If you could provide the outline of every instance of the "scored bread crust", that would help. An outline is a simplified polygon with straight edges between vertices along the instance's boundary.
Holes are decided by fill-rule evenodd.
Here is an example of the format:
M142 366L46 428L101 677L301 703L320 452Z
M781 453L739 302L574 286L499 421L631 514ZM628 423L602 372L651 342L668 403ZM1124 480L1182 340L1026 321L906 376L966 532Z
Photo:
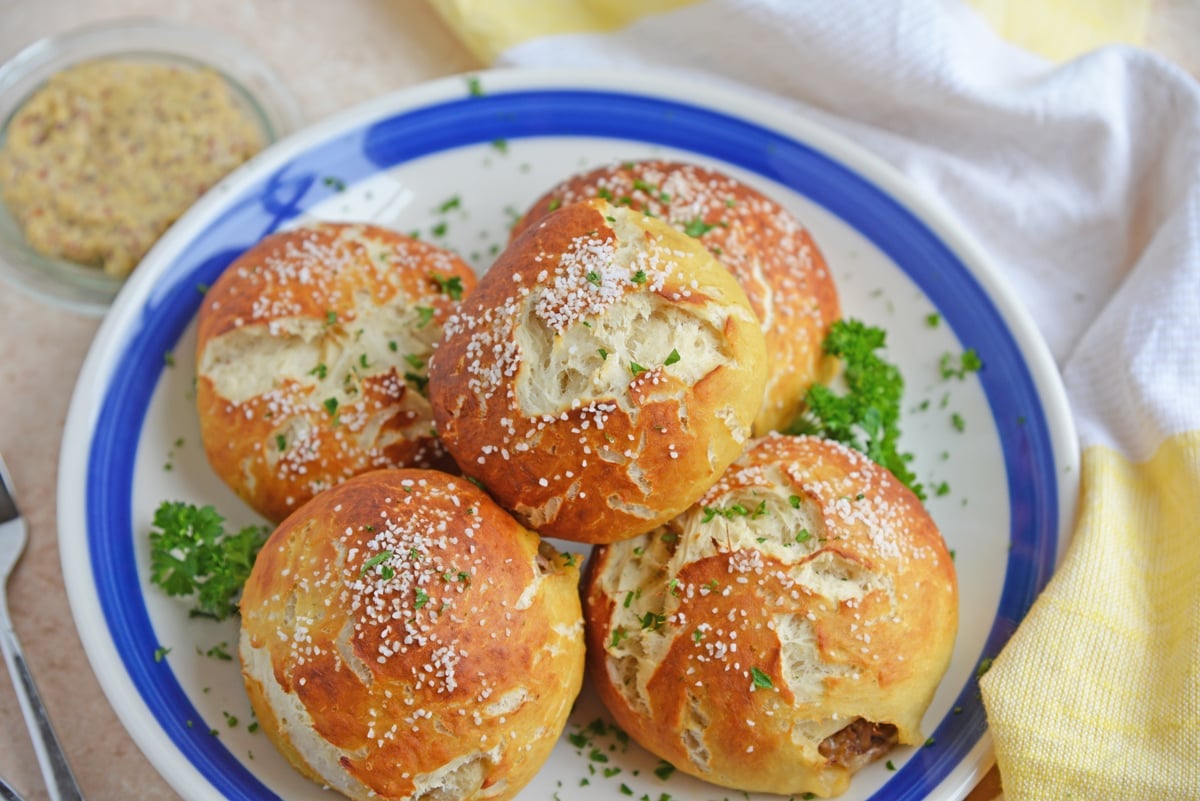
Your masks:
M318 492L365 470L387 467L454 467L432 430L432 414L423 390L427 380L427 361L458 296L474 287L475 275L455 254L381 227L363 224L319 223L268 236L233 262L207 292L199 315L197 351L197 403L204 447L213 470L247 503L271 521L278 522Z
M921 744L921 720L949 663L957 628L957 585L953 563L940 533L916 496L889 473L858 452L829 440L774 434L756 441L699 502L664 526L644 536L593 550L583 589L589 677L620 726L651 752L696 777L739 790L829 796L846 791L853 772L894 743ZM885 741L881 748L852 742L861 737Z
M766 371L765 342L747 299L730 274L693 239L650 217L595 200L559 209L511 243L450 320L430 367L430 397L438 432L463 471L480 481L499 502L543 535L590 543L612 542L639 534L674 516L703 493L741 451L761 403Z
M545 761L562 730L582 681L584 658L576 556L558 552L522 526L466 480L438 471L403 469L365 473L317 496L276 529L260 553L242 595L240 655L245 683L258 723L288 761L303 774L354 799L512 799Z
M513 238L555 207L599 196L617 205L650 212L695 237L731 271L747 295L761 324L771 358L764 401L753 426L756 435L787 428L801 411L806 391L812 384L828 380L837 370L836 360L824 354L821 346L832 324L840 317L840 302L833 276L809 231L787 209L758 190L717 170L684 162L649 160L610 164L567 179L537 199L513 229Z

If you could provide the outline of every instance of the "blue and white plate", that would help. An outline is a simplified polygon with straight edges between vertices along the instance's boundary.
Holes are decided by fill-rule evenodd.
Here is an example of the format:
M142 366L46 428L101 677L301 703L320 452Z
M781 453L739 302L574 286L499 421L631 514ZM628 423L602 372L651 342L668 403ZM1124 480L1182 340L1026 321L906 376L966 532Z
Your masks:
M655 156L700 161L736 175L790 207L810 229L836 276L845 313L887 329L890 355L908 380L901 447L914 453L913 468L931 490L928 505L955 554L961 591L960 630L950 668L925 718L928 745L902 749L859 773L845 799L960 799L991 765L991 750L975 675L982 662L997 654L1051 574L1072 520L1077 489L1077 442L1056 369L1032 324L983 253L886 165L809 121L752 100L679 79L581 72L504 71L447 79L388 96L289 137L241 168L194 207L153 250L118 297L87 358L72 401L61 457L58 513L65 579L79 632L99 681L133 739L185 799L328 799L327 793L296 774L253 727L236 660L237 623L190 619L185 604L165 596L147 581L148 535L154 510L164 499L212 504L236 526L257 520L213 475L202 454L192 394L194 323L203 287L264 234L311 219L373 220L454 248L482 272L504 244L512 220L546 189L571 173L616 160ZM659 769L658 761L607 728L595 696L585 689L562 742L520 801L630 797L695 801L726 798L729 791ZM986 366L964 380L941 376L939 359L975 348Z

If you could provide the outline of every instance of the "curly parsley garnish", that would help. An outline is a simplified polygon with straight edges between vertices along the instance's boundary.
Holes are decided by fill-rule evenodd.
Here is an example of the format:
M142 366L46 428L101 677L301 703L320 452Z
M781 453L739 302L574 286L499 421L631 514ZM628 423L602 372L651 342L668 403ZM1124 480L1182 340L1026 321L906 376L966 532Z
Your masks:
M156 510L149 538L151 547L151 581L172 596L191 596L195 602L190 615L222 620L238 611L237 601L259 551L267 539L269 528L257 525L247 526L235 533L226 533L224 519L211 505L200 507L183 502L167 501Z
M897 367L876 354L886 343L886 331L858 320L846 319L835 322L823 343L824 351L843 360L846 392L840 395L827 386L819 384L811 387L806 394L806 408L788 430L791 434L811 434L838 441L864 453L874 461L888 469L921 499L925 499L924 488L908 467L913 455L898 451L899 428L898 422L905 383Z

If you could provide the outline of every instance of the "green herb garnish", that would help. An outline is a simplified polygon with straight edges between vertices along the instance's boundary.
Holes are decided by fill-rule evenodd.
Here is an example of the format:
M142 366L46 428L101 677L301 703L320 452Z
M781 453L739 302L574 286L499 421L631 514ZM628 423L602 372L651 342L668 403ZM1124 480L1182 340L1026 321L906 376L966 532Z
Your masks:
M751 675L753 686L758 689L773 689L773 682L769 674L756 667L751 667Z
M946 353L941 356L939 363L939 370L943 379L957 378L961 380L971 373L978 372L983 366L982 361L974 349L970 348L957 357L950 353Z
M423 395L427 389L429 378L411 371L404 372L404 379L408 382L414 385L418 392Z
M457 276L443 276L435 272L431 274L431 278L438 287L441 292L448 295L454 300L460 300L464 291L461 277Z
M389 550L383 550L364 562L359 574L361 576L365 575L371 569L385 562L393 556L393 552Z
M155 513L149 538L151 549L151 581L172 596L193 596L194 604L190 614L221 620L237 612L237 601L258 552L267 538L269 531L265 526L248 526L231 535L224 530L224 520L211 505L198 508L192 504L168 501L161 504Z
M823 343L825 353L841 358L844 364L845 394L839 395L826 385L813 385L806 394L806 409L787 431L793 434L812 434L841 442L860 451L889 470L921 499L925 498L924 489L908 466L913 456L898 450L900 409L905 383L898 369L875 352L886 345L886 333L881 329L853 319L835 321Z
M649 611L638 619L642 629L647 630L655 631L661 628L666 623L666 615Z
M227 650L228 643L224 642L209 648L205 653L205 656L223 661L232 661L233 657Z

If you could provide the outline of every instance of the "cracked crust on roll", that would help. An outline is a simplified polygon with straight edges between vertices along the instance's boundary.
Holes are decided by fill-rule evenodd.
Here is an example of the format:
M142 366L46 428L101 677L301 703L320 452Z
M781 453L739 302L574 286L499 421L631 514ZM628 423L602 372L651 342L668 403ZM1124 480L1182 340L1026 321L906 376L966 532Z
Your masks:
M353 799L468 801L512 799L544 763L562 730L582 681L584 651L576 558L543 543L465 479L429 470L383 470L361 475L317 496L276 530L259 555L242 596L240 654L245 684L258 722L286 759L304 775Z
M938 529L917 498L887 471L859 453L829 440L773 434L755 441L698 503L664 526L644 536L594 550L583 589L589 675L616 721L647 749L686 772L716 784L747 791L832 796L846 791L853 772L894 745L923 743L921 720L948 665L957 631L957 585L953 563Z
M597 200L558 209L512 242L449 321L430 368L430 396L439 435L464 472L479 480L498 502L543 535L590 543L612 542L640 534L673 517L702 494L742 450L762 401L767 354L761 330L745 295L726 269L692 238L649 216Z
M388 467L455 467L435 436L426 391L428 359L458 296L474 287L475 273L452 253L377 226L320 223L269 236L233 262L207 292L199 314L197 353L197 399L204 449L215 472L256 511L277 523L315 494L363 471Z
M715 170L688 163L654 160L617 163L569 178L537 200L513 229L514 237L556 207L599 196L614 204L648 212L695 238L731 271L745 292L761 324L771 358L764 403L754 422L754 435L786 429L801 411L806 391L814 383L826 381L837 371L836 360L823 354L822 345L832 323L840 317L840 303L833 277L810 233L786 208L749 185Z

